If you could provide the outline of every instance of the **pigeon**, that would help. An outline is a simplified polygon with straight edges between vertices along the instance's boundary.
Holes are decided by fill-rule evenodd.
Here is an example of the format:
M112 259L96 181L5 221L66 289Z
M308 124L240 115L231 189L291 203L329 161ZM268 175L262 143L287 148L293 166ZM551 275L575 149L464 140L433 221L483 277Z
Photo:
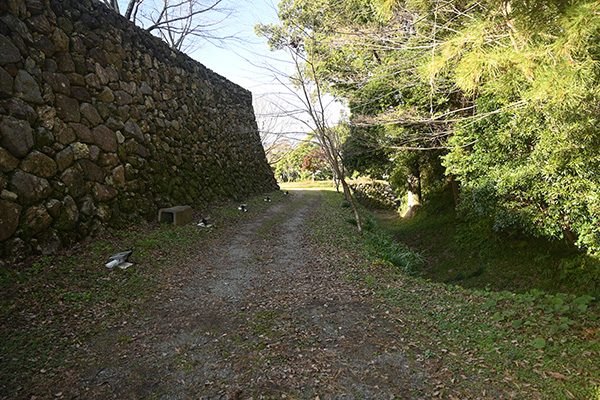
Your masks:
M204 227L208 228L212 226L208 221L208 218L202 218L200 223L198 223L198 226L203 227Z
M238 207L238 211L239 210L243 212L247 212L247 204L242 204Z
M270 202L271 200L272 199L268 196L267 195L264 199L265 202Z
M130 257L133 252L133 249L129 249L125 251L114 255L109 258L110 261L106 264L106 267L111 268L118 266L122 269L128 268L128 267L132 265L133 264L128 262L128 258Z

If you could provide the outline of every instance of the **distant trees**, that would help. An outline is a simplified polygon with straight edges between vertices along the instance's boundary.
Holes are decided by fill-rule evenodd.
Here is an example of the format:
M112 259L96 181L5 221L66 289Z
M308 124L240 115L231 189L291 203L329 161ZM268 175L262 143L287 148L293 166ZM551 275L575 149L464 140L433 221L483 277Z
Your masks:
M310 172L312 180L314 183L315 175L319 172L325 170L327 166L327 163L325 155L323 151L321 149L317 150L314 150L307 154L304 158L301 166L302 170Z
M304 180L310 178L316 178L316 174L319 170L321 179L331 178L331 170L327 164L323 154L317 144L313 142L311 137L308 137L290 151L275 164L275 174L278 180L286 182L291 181Z
M223 6L224 0L103 0L106 5L149 32L155 33L168 43L171 47L184 52L190 51L202 41L219 44L228 38L220 34L219 29L224 21L232 14L232 10Z

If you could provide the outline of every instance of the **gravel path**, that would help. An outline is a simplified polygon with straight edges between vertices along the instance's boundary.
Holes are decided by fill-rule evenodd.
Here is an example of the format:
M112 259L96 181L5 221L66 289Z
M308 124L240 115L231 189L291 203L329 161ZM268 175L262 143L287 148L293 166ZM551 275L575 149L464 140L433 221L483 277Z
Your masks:
M334 254L324 251L310 241L307 234L307 223L322 199L319 191L296 191L288 198L267 207L266 211L247 221L188 257L185 275L177 280L136 318L96 336L91 344L82 346L81 352L86 355L87 365L56 385L61 397L95 398L224 399L296 398L309 399L427 399L425 384L429 377L425 362L406 357L400 349L406 347L398 324L385 307L370 292L343 279L343 266L352 262L352 256L341 251Z

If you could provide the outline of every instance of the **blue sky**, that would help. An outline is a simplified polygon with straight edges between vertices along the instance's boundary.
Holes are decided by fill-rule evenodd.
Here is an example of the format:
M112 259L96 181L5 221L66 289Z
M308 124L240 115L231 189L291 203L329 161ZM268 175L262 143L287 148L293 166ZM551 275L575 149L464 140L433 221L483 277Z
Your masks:
M230 0L225 6L233 9L233 14L223 22L222 34L236 36L238 40L229 41L224 49L208 44L194 51L190 56L215 72L244 87L254 92L263 92L261 85L269 81L268 71L258 66L269 57L275 57L270 51L265 39L257 37L254 32L254 25L261 23L265 24L278 22L276 4L270 0L256 0L236 1Z
M224 6L234 9L234 13L223 23L223 34L235 36L239 39L230 41L222 48L207 44L188 55L212 70L253 93L255 111L260 129L263 112L270 115L276 110L288 109L291 111L300 109L295 95L291 94L288 88L276 80L274 71L280 73L292 70L284 54L271 52L265 38L257 37L254 32L254 25L259 24L279 23L276 0L222 0L229 2ZM274 131L287 132L287 136L293 139L301 138L312 129L307 125L296 120L279 116L277 122L268 121L269 126L275 124ZM333 125L338 122L342 106L329 100L329 123ZM308 115L297 115L295 117L310 122ZM278 79L287 82L286 77L280 75Z

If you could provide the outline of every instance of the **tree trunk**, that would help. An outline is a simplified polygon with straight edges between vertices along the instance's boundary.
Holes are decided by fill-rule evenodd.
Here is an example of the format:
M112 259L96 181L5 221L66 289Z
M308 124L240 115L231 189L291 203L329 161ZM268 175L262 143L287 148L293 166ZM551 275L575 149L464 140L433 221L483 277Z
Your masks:
M350 202L352 210L353 210L357 224L358 232L361 236L362 234L362 223L361 218L354 200L349 187L347 183L344 178L345 177L341 177L340 179L344 192L346 199Z
M450 175L450 181L453 192L454 199L455 203L455 207L458 207L460 202L459 193L460 186L460 182L456 180L454 174Z
M403 217L405 219L413 218L421 204L421 181L419 176L409 175L407 180L408 188L408 207L406 212Z

